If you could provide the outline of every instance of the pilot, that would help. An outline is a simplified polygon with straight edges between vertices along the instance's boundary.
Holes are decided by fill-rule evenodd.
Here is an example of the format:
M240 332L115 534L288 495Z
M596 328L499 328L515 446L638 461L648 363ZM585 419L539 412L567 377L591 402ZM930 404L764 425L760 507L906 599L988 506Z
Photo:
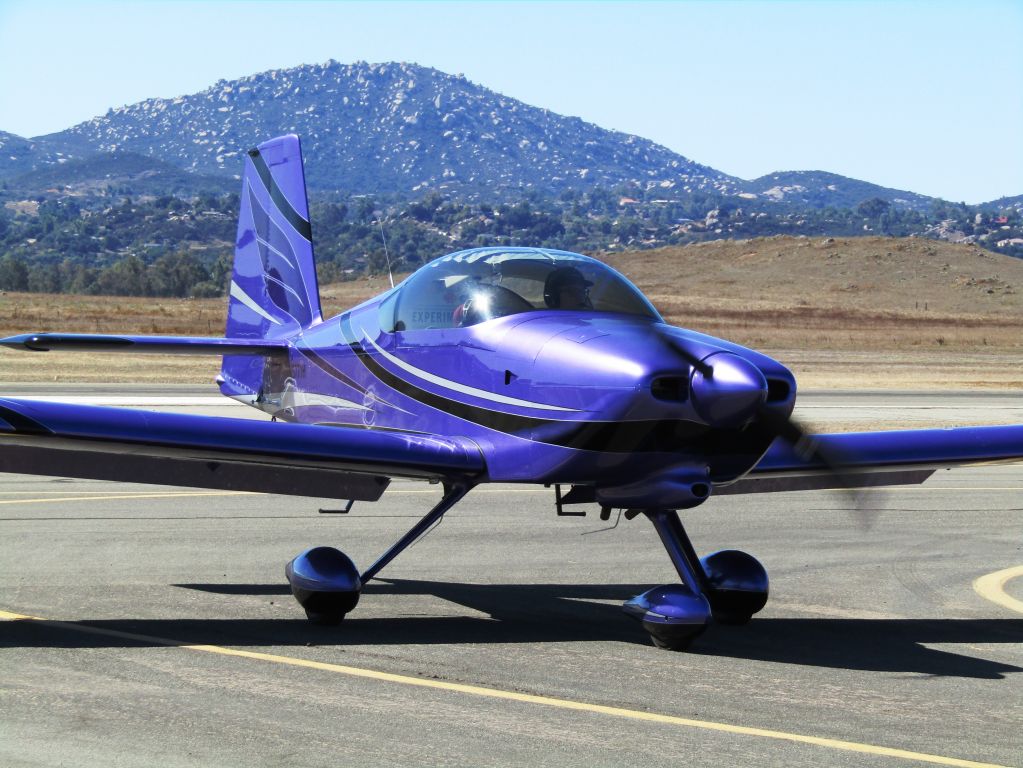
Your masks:
M549 308L571 310L593 309L589 296L589 288L594 284L587 280L576 267L563 267L554 270L546 277L544 292L544 301Z

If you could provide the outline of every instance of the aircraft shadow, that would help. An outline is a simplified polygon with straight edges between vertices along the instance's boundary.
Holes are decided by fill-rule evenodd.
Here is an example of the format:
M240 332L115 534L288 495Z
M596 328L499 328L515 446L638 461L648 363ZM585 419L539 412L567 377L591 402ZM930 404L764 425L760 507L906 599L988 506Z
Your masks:
M468 584L409 580L378 580L364 588L366 594L432 595L482 613L488 617L445 616L359 617L359 608L338 627L317 627L307 622L296 604L293 619L131 619L76 622L75 627L96 628L98 635L55 622L0 622L0 648L34 647L49 648L142 647L167 644L102 633L111 632L163 638L179 644L206 644L242 647L399 645L408 644L496 644L574 642L614 642L649 645L643 629L622 614L619 603L648 589L650 585L583 585L561 584L521 585ZM998 680L1023 668L928 646L924 644L994 644L1023 642L1023 619L887 619L761 618L743 627L713 626L689 649L691 654L842 669ZM291 597L288 585L180 584L174 586L212 593ZM685 657L660 652L658 658L668 661Z

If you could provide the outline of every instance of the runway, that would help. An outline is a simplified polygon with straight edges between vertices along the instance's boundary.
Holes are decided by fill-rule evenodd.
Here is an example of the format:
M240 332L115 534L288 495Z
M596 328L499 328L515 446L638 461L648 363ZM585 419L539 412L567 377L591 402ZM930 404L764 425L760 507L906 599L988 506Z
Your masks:
M349 515L318 514L318 500L0 474L0 658L3 669L0 765L223 766L529 765L596 766L1023 765L1023 615L1012 607L1023 600L1023 558L1023 464L941 472L922 486L869 493L877 520L866 532L843 494L810 492L717 498L683 516L700 552L735 547L761 558L772 579L767 608L746 627L712 627L685 655L656 650L620 608L621 601L676 576L651 526L643 520L623 521L555 517L552 491L528 485L476 488L435 530L384 570L343 625L328 629L308 625L283 579L283 564L309 545L334 544L364 566L409 527L440 496L436 487L397 481L377 505L356 505ZM995 396L805 394L802 417L817 422L880 419L894 403L900 418L929 423L1021 421L1017 397ZM192 403L136 402L137 407L178 408L241 416L250 410L203 399L209 390L99 390L84 384L82 391L32 390L33 394L66 397L178 398Z

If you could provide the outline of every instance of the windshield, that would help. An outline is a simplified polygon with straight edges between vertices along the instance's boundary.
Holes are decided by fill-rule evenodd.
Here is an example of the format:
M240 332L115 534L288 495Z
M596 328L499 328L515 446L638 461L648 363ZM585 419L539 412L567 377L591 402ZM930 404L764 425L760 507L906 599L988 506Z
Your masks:
M582 255L556 250L521 248L483 248L454 253L432 261L413 274L398 291L394 329L399 330L464 327L495 318L536 310L595 311L631 314L659 320L657 312L642 294L624 277L599 261Z

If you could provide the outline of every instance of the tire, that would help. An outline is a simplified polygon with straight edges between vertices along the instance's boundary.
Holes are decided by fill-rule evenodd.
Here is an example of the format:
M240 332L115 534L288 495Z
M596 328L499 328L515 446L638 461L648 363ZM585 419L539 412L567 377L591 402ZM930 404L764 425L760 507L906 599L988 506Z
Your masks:
M347 614L339 612L321 613L312 612L307 610L306 612L307 618L314 625L327 627L340 625Z

